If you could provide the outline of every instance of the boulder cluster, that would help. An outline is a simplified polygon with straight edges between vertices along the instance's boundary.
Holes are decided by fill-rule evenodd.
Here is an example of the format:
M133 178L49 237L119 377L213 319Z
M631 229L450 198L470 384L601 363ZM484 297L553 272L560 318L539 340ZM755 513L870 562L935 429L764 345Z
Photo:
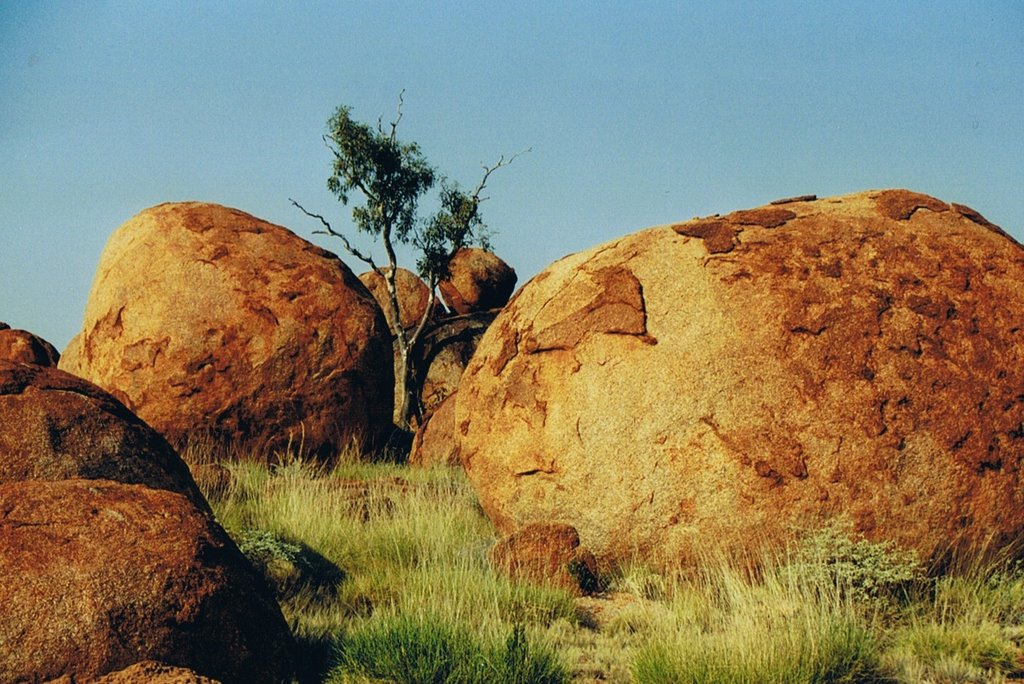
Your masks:
M0 360L0 517L0 644L18 646L0 649L0 681L46 681L66 676L82 682L151 661L173 665L223 682L287 682L293 673L292 638L279 608L263 582L217 522L186 466L167 441L109 393L86 381L50 366Z
M264 575L256 571L217 522L178 449L200 443L216 453L263 459L290 448L327 460L344 451L373 452L392 433L392 325L416 326L433 300L425 283L409 271L398 271L399 322L389 320L378 298L389 297L379 272L357 277L334 255L306 242L286 229L224 206L192 202L158 205L142 212L113 232L101 257L80 330L62 355L44 339L0 322L0 624L0 681L125 682L288 682L294 675L294 642ZM439 304L431 312L430 347L420 353L429 408L451 393L486 324L511 293L516 274L494 256L484 260L472 249L466 266L451 267L461 322ZM215 490L229 473L217 462L194 466L208 489Z
M191 473L176 451L197 440L260 459L294 447L325 461L346 450L373 454L393 433L395 330L425 327L413 355L424 418L413 442L410 465L464 467L484 510L504 537L488 553L494 569L520 579L551 582L579 593L599 591L603 571L639 557L653 565L694 565L709 553L748 556L824 525L845 525L851 535L915 550L922 561L941 562L963 552L996 551L1024 557L1024 247L966 206L903 190L882 190L821 199L810 195L641 231L554 262L512 296L517 274L493 254L472 248L455 254L437 300L416 274L399 269L393 294L378 270L356 277L340 259L281 228L234 209L203 203L164 204L142 211L112 234L99 263L80 332L61 354L35 335L0 323L0 640L19 648L0 648L0 681L287 681L293 674L292 638L267 585L217 523L193 476L214 488L226 474L216 463Z

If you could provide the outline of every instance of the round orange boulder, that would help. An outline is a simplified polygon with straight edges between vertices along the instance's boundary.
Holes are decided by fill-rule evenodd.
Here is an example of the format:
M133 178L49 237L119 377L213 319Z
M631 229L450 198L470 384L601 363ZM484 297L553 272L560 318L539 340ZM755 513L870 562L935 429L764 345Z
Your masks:
M367 446L380 441L391 429L392 393L391 343L385 320L369 292L336 256L305 241L286 229L214 203L163 204L143 211L114 232L104 249L86 309L82 331L66 352L60 367L97 384L112 393L175 444L197 435L249 451L265 452L290 443L326 455L355 442Z
M534 522L558 521L576 527L582 543L607 564L641 555L663 563L689 563L708 549L740 552L792 540L797 531L837 522L872 540L891 540L928 560L952 551L1020 543L1024 528L1024 248L971 209L901 189L822 199L798 198L755 209L649 229L556 262L526 285L487 331L460 383L455 409L455 433L463 464L488 514L506 534Z
M276 684L292 681L294 646L284 618L262 580L216 522L183 497L172 492L100 480L34 481L0 484L0 641L0 682L38 682L69 675L79 682L117 671L147 659L186 667L201 675L222 681Z
M456 252L449 264L449 277L437 285L445 304L457 314L465 314L502 307L508 302L515 288L518 276L511 267L493 253L477 248L462 248Z
M55 368L0 361L0 461L0 483L31 480L104 479L178 492L187 497L201 510L209 511L208 505L193 479L187 466L162 436L138 418L111 395L91 383Z

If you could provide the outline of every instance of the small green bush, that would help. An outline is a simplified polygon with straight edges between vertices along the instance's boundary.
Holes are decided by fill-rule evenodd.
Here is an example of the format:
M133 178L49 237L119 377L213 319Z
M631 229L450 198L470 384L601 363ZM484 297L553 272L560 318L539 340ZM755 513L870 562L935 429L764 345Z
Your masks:
M337 593L337 587L345 578L344 573L335 565L314 550L300 543L294 543L264 530L250 528L239 533L237 543L242 552L258 571L262 573L268 585L272 588L279 599L291 598L302 592L315 596L332 597Z
M834 587L843 595L855 601L874 601L901 598L913 583L923 579L923 570L914 553L897 549L890 543L876 543L864 539L854 540L837 525L830 525L805 538L792 559L785 568L796 574L807 587Z

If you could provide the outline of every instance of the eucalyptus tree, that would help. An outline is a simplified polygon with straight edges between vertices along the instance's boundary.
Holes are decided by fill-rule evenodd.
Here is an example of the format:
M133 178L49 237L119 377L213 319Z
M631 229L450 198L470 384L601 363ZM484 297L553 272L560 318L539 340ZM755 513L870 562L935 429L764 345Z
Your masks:
M324 142L333 154L332 171L326 186L344 206L357 195L361 201L350 211L355 228L376 238L383 247L386 263L380 264L369 254L355 247L347 236L321 215L309 211L292 198L291 203L308 216L318 220L322 227L314 232L338 238L348 253L365 264L383 279L387 293L388 320L398 356L396 371L396 422L401 429L409 430L420 413L419 394L421 388L416 385L413 351L425 330L435 306L437 284L447 277L450 260L458 250L475 242L488 248L479 206L486 199L482 195L493 172L512 163L519 153L507 159L503 156L493 165L484 165L481 179L471 192L462 191L457 184L444 178L427 161L417 143L400 141L396 133L402 117L403 100L401 94L395 119L386 127L379 118L375 126L355 121L348 106L339 106L328 122ZM419 320L409 330L403 326L396 282L398 259L395 248L397 244L411 245L418 251L417 270L429 289L428 304ZM419 202L436 184L440 186L438 211L428 217L419 216Z

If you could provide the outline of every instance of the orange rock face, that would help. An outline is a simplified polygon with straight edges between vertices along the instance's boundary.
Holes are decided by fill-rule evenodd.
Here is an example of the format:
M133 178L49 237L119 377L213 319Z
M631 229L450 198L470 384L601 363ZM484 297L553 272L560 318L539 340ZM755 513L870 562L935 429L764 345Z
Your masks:
M0 328L0 360L24 363L45 366L57 366L60 355L49 342L27 331L11 329L3 323L4 327Z
M97 480L69 480L59 482L31 481L0 484L0 644L0 681L44 681L65 675L83 680L119 670L147 659L174 664L224 682L289 682L292 673L291 638L281 612L247 561L217 524L182 496L162 490Z
M455 396L449 396L438 404L432 413L427 416L416 432L409 457L409 465L414 466L428 467L436 465L456 466L461 463L456 445L454 432Z
M429 289L425 282L414 273L406 269L398 268L396 274L396 288L402 326L407 330L416 328L429 304L430 294ZM383 276L374 271L368 271L358 276L360 281L365 285L378 303L386 318L389 325L394 328L386 283Z
M449 264L450 277L439 283L438 288L445 304L457 314L465 314L499 308L505 305L513 293L517 279L515 271L496 255L478 248L463 248L456 253Z
M340 260L280 227L213 203L162 204L144 211L119 228L108 240L94 281L81 333L67 350L60 367L106 388L174 444L196 434L256 451L276 448L289 441L325 455L356 440L365 445L380 440L391 427L392 387L391 346L385 320L370 294Z
M556 262L526 285L489 328L460 384L456 402L456 436L464 465L487 513L506 533L533 522L560 521L576 527L583 544L605 563L630 558L636 551L664 563L689 562L707 548L735 551L792 540L794 532L837 520L870 539L891 540L930 559L951 550L1015 543L1024 531L1024 492L1020 477L1024 448L1024 248L969 208L901 189L791 202L646 230Z
M183 494L202 510L210 511L187 467L162 436L139 419L113 397L93 384L55 368L33 366L0 361L0 461L0 483L28 480L103 479L167 490Z

